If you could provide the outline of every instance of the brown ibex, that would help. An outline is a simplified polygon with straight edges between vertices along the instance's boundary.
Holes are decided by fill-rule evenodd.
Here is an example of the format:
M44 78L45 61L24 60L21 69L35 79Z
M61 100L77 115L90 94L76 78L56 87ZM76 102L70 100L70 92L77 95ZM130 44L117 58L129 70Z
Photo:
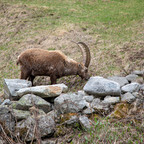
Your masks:
M65 55L65 54L58 50L51 51L40 49L34 48L26 50L19 55L18 57L17 64L20 64L21 71L21 75L20 78L23 79L27 79L31 81L33 85L33 81L36 75L37 76L50 76L51 84L56 84L56 80L61 77L65 76L74 75L78 75L83 79L87 79L89 78L88 71L88 65L89 67L91 57L89 48L88 47L85 43L81 42L77 42L79 43L76 43L81 49L83 53L83 58L85 57L84 62L85 63L81 63L74 61L76 60L71 59ZM84 55L85 52L85 56Z

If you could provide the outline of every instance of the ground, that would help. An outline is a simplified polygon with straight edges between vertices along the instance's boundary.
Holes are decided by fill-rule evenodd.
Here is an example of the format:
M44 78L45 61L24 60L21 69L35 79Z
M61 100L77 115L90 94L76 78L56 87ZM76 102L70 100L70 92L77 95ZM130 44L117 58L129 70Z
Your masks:
M70 41L81 41L86 43L89 47L91 51L91 63L89 69L91 76L99 75L105 77L112 75L125 74L137 69L142 71L144 64L144 26L142 6L143 2L134 0L130 4L128 0L126 2L112 1L86 1L82 3L78 1L69 2L66 0L61 3L60 1L51 2L41 1L30 1L32 2L24 1L16 1L2 0L0 3L0 51L1 49L0 58L0 83L1 87L0 90L2 91L4 78L19 78L20 72L19 68L16 64L17 56L23 51L30 48L41 48L49 50L53 50L57 49L63 51L68 56L78 61L82 59L80 51L77 46ZM61 78L58 83L62 82L68 85L71 90L80 89L84 86L85 82L78 77L74 76ZM46 77L42 78L38 78L35 82L36 85L49 83L49 79Z
M77 46L70 41L78 42L79 41L85 42L89 47L91 51L91 62L89 68L89 72L91 76L100 76L107 77L113 75L126 75L135 70L144 70L144 12L143 8L144 2L143 0L92 0L84 0L86 1L76 0L70 1L66 0L60 1L62 0L33 0L29 1L23 0L0 0L0 95L3 95L3 78L19 78L20 70L16 63L18 55L23 51L30 48L40 48L50 50L61 50L68 56L80 62L82 59L81 53ZM58 79L58 83L64 83L69 87L69 91L76 91L82 89L86 82L77 76L71 76ZM35 81L35 85L49 84L50 82L48 77L38 77Z

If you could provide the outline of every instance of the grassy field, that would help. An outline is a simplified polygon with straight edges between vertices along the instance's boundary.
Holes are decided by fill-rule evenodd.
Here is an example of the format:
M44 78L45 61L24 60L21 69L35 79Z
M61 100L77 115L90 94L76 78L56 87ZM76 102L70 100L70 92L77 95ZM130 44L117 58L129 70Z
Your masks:
M71 41L83 41L90 47L92 59L89 69L90 74L94 76L97 75L105 77L112 75L124 75L134 70L140 70L144 69L144 0L67 0L0 0L0 92L3 93L3 82L4 78L19 78L20 71L18 66L16 64L17 56L26 49L33 48L41 48L51 50L57 49L62 51L70 57L78 61L81 61L81 53L75 44L71 43ZM114 123L112 125L106 122L102 123L95 121L95 129L87 134L79 132L72 143L83 143L87 144L92 143L127 143L132 144L137 143L143 143L143 132L139 125L133 125L133 123L129 122L125 125ZM64 82L69 87L70 91L76 91L83 88L85 81L82 81L79 77L73 76L58 79L58 83ZM38 77L35 81L35 85L45 84L49 84L49 77Z
M0 3L0 60L1 63L0 68L0 89L2 92L3 82L3 78L18 78L20 72L15 63L18 55L24 50L29 48L36 47L46 49L60 49L67 55L79 61L81 59L81 55L77 47L71 43L71 40L80 41L87 43L91 50L92 59L89 70L91 75L100 75L106 77L106 76L120 74L125 69L128 73L134 69L143 69L144 61L144 51L143 47L144 41L144 4L143 0L84 0L86 1L75 0L71 1L67 0L27 0L1 0ZM85 83L80 78L70 77L65 78L61 78L58 82L66 83L72 90L81 89ZM48 84L48 78L38 78L36 82L44 84ZM74 82L70 80L74 78Z

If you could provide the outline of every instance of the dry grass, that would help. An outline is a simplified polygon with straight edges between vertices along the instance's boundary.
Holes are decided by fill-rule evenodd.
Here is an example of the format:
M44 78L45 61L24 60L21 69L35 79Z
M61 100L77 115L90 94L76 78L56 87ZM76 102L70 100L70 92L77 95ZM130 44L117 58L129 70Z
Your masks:
M75 0L73 1L62 0L64 1L54 0L36 0L27 1L23 0L22 1L14 0L12 1L8 0L1 0L0 3L0 96L3 96L3 78L19 78L20 71L16 64L17 56L23 51L30 48L40 48L50 50L54 50L56 49L61 50L70 57L78 61L81 61L81 53L77 46L70 41L84 41L90 48L92 57L89 69L90 74L94 76L98 75L105 77L112 75L125 75L125 71L129 73L134 70L144 70L144 64L144 14L142 6L144 1L138 0L131 0L119 1L113 0L93 1L86 0L83 2ZM130 113L126 119L117 120L115 121L99 120L95 119L95 127L89 132L84 132L79 129L75 129L71 128L67 129L67 133L65 136L59 137L59 143L66 143L67 140L74 144L82 143L86 144L93 143L130 143L128 144L137 143L143 143L143 121L139 121L138 119L143 120L143 106L140 111L136 111L136 113ZM62 82L68 86L70 91L76 91L83 88L86 82L81 80L78 76L71 76L69 77L64 77L58 80L58 84ZM38 77L35 81L35 85L48 84L50 82L48 77Z
M0 26L0 60L1 64L0 67L1 91L3 86L3 78L19 78L19 68L15 64L17 57L23 50L31 48L39 48L51 50L57 49L62 50L65 54L78 61L82 59L80 51L76 45L71 42L71 40L76 41L82 41L86 43L90 48L92 57L90 66L89 71L91 75L98 75L106 77L111 75L124 74L123 69L129 72L136 69L143 69L144 63L143 54L144 44L143 46L144 40L143 42L144 37L142 28L144 25L143 21L133 22L133 25L127 25L125 29L126 29L128 34L124 36L132 35L131 38L126 38L124 41L122 35L124 31L124 26L112 27L110 29L109 25L99 22L96 23L96 25L91 25L91 19L90 24L86 23L69 23L63 22L62 24L56 23L56 22L62 16L45 6L30 5L22 4L12 4L2 3L0 6L0 17L1 21ZM61 78L58 82L59 83L63 82L69 86L70 90L74 91L80 89L84 86L85 82L78 77L73 76ZM35 82L36 85L45 84L49 84L49 78L45 77L41 78L39 77ZM116 35L116 32L122 34L120 35ZM131 35L131 32L137 34Z

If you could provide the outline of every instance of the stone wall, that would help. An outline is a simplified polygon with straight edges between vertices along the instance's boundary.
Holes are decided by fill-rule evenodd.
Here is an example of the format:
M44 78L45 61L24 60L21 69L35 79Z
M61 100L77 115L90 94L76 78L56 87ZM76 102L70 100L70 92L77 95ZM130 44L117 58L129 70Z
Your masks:
M4 100L1 100L0 109L0 122L5 123L5 130L9 130L13 132L21 138L22 140L31 141L34 139L47 137L52 136L57 132L57 126L60 124L71 126L78 124L84 129L91 129L93 122L89 118L90 115L96 114L100 116L112 118L114 117L117 118L124 117L124 115L116 115L116 111L118 111L129 104L134 103L134 102L138 105L143 105L144 101L144 71L135 71L125 77L116 76L105 78L97 76L90 78L86 84L83 89L75 93L69 92L68 94L68 88L65 84L61 84L42 86L38 86L32 87L30 82L25 80L13 79L4 79ZM39 134L35 135L38 130ZM0 126L3 127L2 123ZM124 113L127 114L127 111Z

